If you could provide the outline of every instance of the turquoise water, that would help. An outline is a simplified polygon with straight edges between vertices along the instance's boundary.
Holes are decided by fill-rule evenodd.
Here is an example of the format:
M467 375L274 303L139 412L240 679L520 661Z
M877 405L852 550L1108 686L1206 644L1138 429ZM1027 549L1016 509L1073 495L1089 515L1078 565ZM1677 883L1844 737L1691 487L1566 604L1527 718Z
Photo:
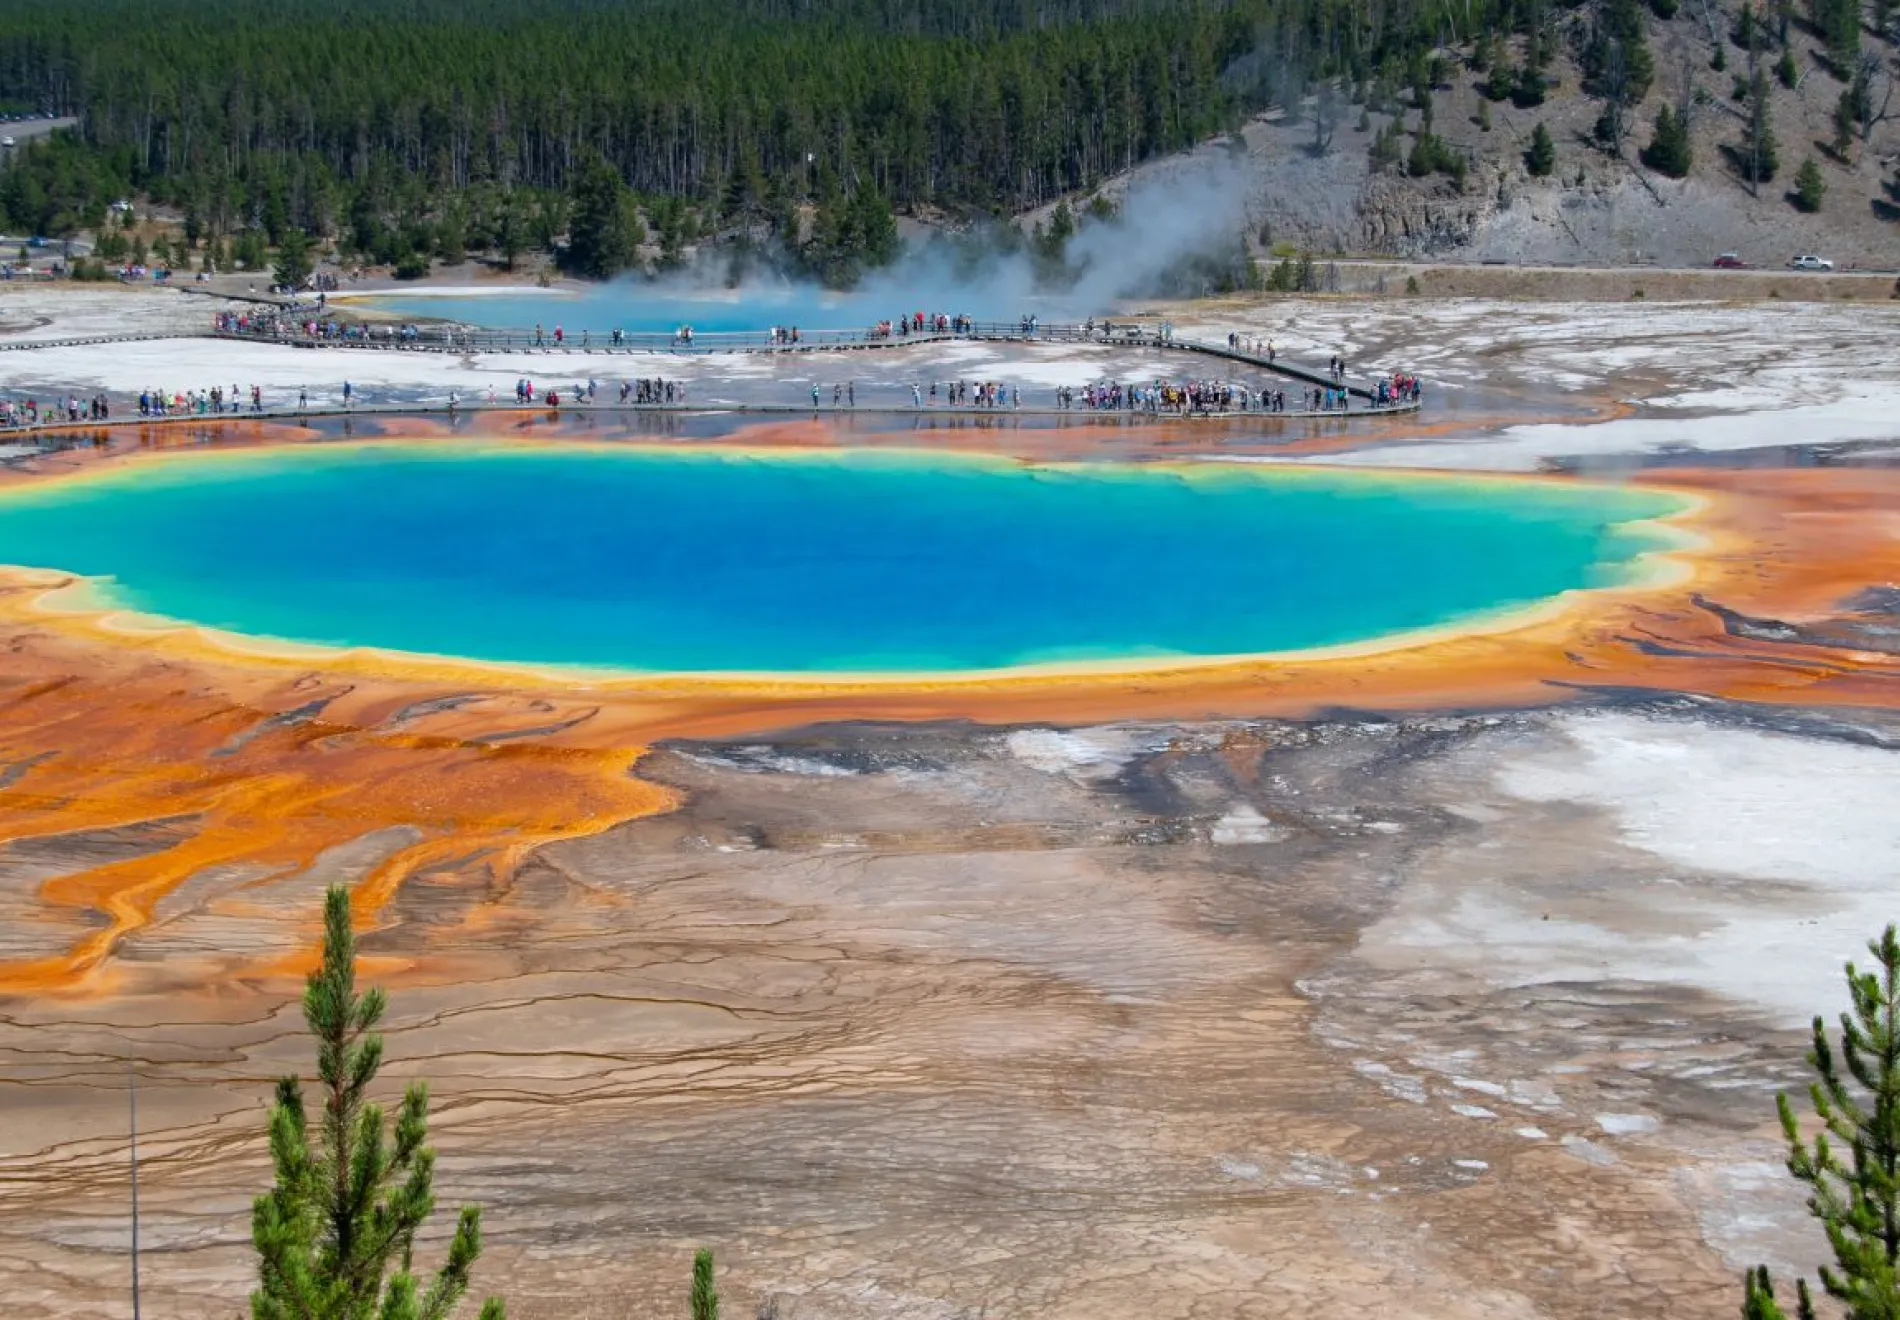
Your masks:
M351 301L401 316L448 320L490 328L527 329L540 324L550 333L557 324L575 335L584 330L599 336L617 328L630 332L670 332L689 324L699 333L762 331L773 325L797 326L806 331L859 329L916 312L970 315L978 320L1013 321L1033 311L1049 317L1057 308L1045 298L1016 298L1003 303L993 297L865 291L829 293L793 286L748 289L742 297L711 290L699 297L683 291L660 292L641 284L623 281L574 291L523 289L518 293L491 292L469 298L396 293Z
M596 447L548 449L389 443L163 458L0 496L0 562L100 575L113 602L138 610L253 635L495 660L655 671L978 670L1040 661L1270 652L1352 642L1528 603L1564 590L1625 580L1630 557L1661 542L1661 528L1619 524L1669 513L1676 502L1655 492L1279 470L1243 465L1030 467L993 459L864 452L753 453Z

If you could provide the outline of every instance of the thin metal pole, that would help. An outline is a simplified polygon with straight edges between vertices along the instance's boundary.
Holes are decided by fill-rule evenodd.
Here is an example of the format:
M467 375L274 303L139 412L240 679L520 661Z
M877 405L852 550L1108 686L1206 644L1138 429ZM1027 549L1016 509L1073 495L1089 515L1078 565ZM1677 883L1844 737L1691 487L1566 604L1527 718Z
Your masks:
M130 1128L131 1216L131 1295L133 1320L140 1320L139 1223L137 1144L137 1074L134 1068L129 1074L131 1083L129 1094Z

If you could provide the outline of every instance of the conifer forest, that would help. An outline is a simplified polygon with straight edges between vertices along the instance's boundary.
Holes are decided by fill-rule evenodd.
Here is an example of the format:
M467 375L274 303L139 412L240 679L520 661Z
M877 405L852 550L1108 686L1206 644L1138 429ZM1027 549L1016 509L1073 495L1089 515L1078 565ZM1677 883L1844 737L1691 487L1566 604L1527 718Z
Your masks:
M564 0L532 6L489 0L210 0L186 6L136 0L64 0L60 5L0 8L0 106L78 117L77 132L29 151L0 194L10 224L49 234L90 222L112 198L137 192L183 209L193 230L224 235L259 227L274 246L287 228L333 234L389 260L416 246L514 249L542 244L564 224L567 194L596 158L609 163L661 229L773 219L796 199L869 195L898 210L1003 211L1031 206L1202 139L1325 78L1362 82L1383 73L1402 86L1428 50L1494 27L1538 24L1548 0L659 0L625 4Z

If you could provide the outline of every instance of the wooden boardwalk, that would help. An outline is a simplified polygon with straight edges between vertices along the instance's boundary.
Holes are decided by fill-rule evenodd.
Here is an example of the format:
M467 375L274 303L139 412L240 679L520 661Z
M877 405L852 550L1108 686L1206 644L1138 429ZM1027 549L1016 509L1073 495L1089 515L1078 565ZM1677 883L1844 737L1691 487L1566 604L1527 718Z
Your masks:
M1249 410L1196 411L1023 407L838 405L698 403L672 404L622 404L615 401L523 405L508 401L457 404L389 404L271 408L218 413L122 414L106 419L58 420L0 429L0 462L31 456L7 451L52 437L86 444L93 433L140 427L216 426L241 421L290 422L360 417L365 419L428 416L452 419L488 414L544 418L615 415L863 417L993 424L1013 421L1140 425L1158 422L1254 423L1282 421L1339 422L1417 412L1418 404L1393 405L1374 409L1276 412Z
M959 331L926 330L910 333L838 330L800 332L799 342L785 342L766 331L696 333L688 339L676 334L631 332L618 335L586 331L556 339L551 332L442 325L417 326L407 336L394 326L370 327L391 332L360 337L332 337L258 332L206 331L211 337L298 347L468 355L495 352L576 357L615 357L661 354L683 356L730 354L790 355L888 350L959 341L1015 344L1028 346L1065 345L1152 349L1211 357L1322 388L1344 387L1357 398L1371 400L1368 387L1341 382L1327 373L1221 343L1178 338L1143 323L1109 321L1094 325L1084 323L1027 326L1015 323L976 322Z
M1049 326L975 322L958 331L925 331L906 334L853 331L803 331L795 344L762 332L725 332L691 336L648 334L564 336L560 343L532 332L429 326L408 337L338 338L278 333L221 331L154 331L1 342L0 352L165 340L217 339L272 344L294 348L466 355L497 352L622 359L668 355L847 353L908 348L963 341L1043 346L1067 345L1174 352L1230 363L1320 388L1342 387L1330 374L1220 343L1178 338L1151 325L1127 322ZM1022 406L752 403L623 403L612 399L589 403L566 402L557 408L506 401L448 404L375 404L156 415L118 415L106 420L52 420L0 430L1 434L29 441L134 426L173 426L246 420L293 421L328 417L426 415L457 417L484 413L581 414L753 414L787 416L884 416L909 419L1006 420L1143 423L1161 420L1251 421L1334 421L1417 412L1417 402L1325 410L1295 409L1279 412L1252 409L1198 410ZM1370 389L1347 384L1348 397L1371 403ZM21 455L9 452L0 459L15 462Z

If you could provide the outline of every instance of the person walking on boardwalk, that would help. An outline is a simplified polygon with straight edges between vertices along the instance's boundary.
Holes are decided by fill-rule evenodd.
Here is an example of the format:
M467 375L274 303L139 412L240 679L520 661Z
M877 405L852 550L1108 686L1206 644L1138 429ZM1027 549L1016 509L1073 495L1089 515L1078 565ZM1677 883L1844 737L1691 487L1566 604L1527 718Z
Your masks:
M811 388L812 405L815 411L819 407L820 401L820 388L818 384L814 383Z
M352 403L353 391L353 385L347 380L343 383L342 390L343 399L346 409L350 407Z

